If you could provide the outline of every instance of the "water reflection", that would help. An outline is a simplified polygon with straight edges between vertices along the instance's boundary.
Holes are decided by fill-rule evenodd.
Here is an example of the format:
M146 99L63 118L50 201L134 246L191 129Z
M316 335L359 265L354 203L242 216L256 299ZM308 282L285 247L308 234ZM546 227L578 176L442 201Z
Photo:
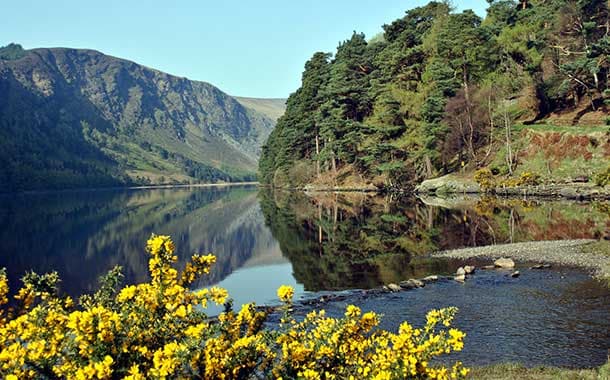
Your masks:
M17 279L30 269L40 273L56 270L62 277L62 290L74 295L95 289L98 277L116 265L122 265L128 283L146 281L148 277L148 259L143 247L151 233L170 234L176 242L180 262L184 262L195 252L213 252L217 257L217 263L213 271L200 285L219 282L237 268L246 265L285 261L269 231L261 222L262 216L256 197L256 187L191 190L185 189L132 191L101 191L34 194L0 197L0 267L7 267L12 288L19 284Z
M18 285L18 278L30 269L41 273L57 269L63 280L63 290L73 295L96 289L98 277L117 264L123 266L127 282L147 281L147 257L142 246L151 233L170 234L176 242L181 263L193 253L214 253L219 259L212 272L199 285L216 284L240 269L240 276L251 268L285 264L283 272L308 291L370 288L408 278L453 271L453 263L426 258L426 254L434 250L520 241L600 237L610 226L608 203L543 202L491 198L442 200L351 193L307 195L303 193L258 191L256 187L232 187L227 188L120 191L90 191L0 196L0 266L7 267L12 287ZM252 284L235 296L251 296L259 290ZM256 298L260 303L269 299Z
M610 221L607 203L580 203L557 201L549 202L513 199L477 198L458 198L451 200L428 198L419 199L389 195L381 197L363 193L317 194L313 196L292 192L260 192L260 200L266 223L279 243L283 253L293 264L296 279L310 291L373 287L431 273L447 273L453 270L448 262L428 259L425 254L437 250L525 241L600 237L608 228Z
M229 188L75 192L0 196L0 267L7 267L12 289L18 285L18 279L27 269L42 272L57 270L63 280L62 289L70 294L78 295L97 288L97 278L115 265L123 266L127 283L147 281L147 256L142 247L151 233L170 234L175 240L181 265L194 253L215 253L218 264L197 286L219 284L228 289L237 305L252 300L260 304L272 301L279 284L293 284L298 297L309 291L374 288L387 283L434 274L452 273L461 263L457 261L430 259L426 253L437 250L521 241L602 237L610 228L610 208L607 202L598 203L550 202L513 199L469 198L448 200L349 193L308 195L301 193L259 191L254 187ZM443 281L416 291L366 297L359 291L350 292L349 302L385 314L384 328L395 329L402 320L417 321L430 308L454 305L462 309L456 323L469 334L465 352L458 357L473 365L516 360L531 365L543 364L577 366L599 365L605 361L606 350L610 342L609 291L584 273L557 267L547 271L530 271L521 267L522 275L517 281L496 271L484 271L462 286L450 281ZM327 302L323 306L333 315L342 315L345 304Z

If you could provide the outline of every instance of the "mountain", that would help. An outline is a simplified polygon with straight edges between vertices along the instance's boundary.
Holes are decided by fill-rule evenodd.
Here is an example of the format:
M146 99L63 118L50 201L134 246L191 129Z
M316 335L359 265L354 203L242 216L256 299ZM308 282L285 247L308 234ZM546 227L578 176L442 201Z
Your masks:
M504 183L515 184L523 178L539 177L550 182L600 176L610 161L610 12L606 0L581 1L565 0L532 1L490 0L486 16L482 18L471 10L457 12L448 2L436 1L407 11L403 17L383 26L384 34L368 40L359 32L339 44L335 54L317 52L305 65L301 87L288 98L286 110L264 146L259 165L260 181L280 187L288 187L405 189L424 179L455 172L470 175L477 170L487 170Z
M283 98L261 98L239 97L234 97L236 100L246 107L254 110L266 116L275 121L277 121L284 113L286 109L286 103L287 99Z
M271 118L244 105L210 84L174 76L92 50L60 48L23 50L19 45L13 44L0 49L0 174L0 191L121 185L132 184L206 182L254 180L261 146L276 123Z

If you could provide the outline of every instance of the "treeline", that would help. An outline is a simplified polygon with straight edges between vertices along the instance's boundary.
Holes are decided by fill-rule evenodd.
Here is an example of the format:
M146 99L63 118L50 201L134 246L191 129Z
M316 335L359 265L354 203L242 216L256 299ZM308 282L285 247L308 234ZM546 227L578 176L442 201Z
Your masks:
M515 164L511 151L511 127L516 123L533 123L556 113L570 113L570 123L577 123L580 117L591 112L607 113L610 96L610 27L608 2L599 0L490 0L486 17L482 18L469 9L457 14L446 2L435 2L407 11L405 16L383 27L384 33L368 41L359 32L340 43L334 55L318 52L306 63L301 86L288 100L286 111L264 147L259 167L261 181L279 186L299 186L326 178L339 183L342 177L358 177L385 187L402 186L419 179L453 171L469 163L480 164L502 143L506 154L504 172L511 174Z

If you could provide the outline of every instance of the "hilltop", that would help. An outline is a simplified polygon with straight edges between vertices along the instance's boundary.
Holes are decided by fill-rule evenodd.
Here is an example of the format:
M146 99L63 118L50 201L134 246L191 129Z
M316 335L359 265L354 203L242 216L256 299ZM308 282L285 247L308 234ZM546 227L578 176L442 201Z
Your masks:
M174 76L93 50L62 48L45 48L25 50L15 43L0 49L0 183L0 191L142 184L235 181L254 179L261 147L276 122L269 117L244 105L211 84Z

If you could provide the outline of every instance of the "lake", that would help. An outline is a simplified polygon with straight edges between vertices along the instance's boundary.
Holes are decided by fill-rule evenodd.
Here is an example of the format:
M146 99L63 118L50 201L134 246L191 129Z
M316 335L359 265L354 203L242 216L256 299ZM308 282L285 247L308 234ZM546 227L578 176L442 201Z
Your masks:
M522 275L516 280L499 271L482 272L464 285L446 280L409 293L367 295L361 291L389 283L434 274L452 274L459 262L431 258L426 254L438 250L524 241L603 237L610 225L608 202L581 203L524 199L466 198L449 201L435 198L419 199L394 195L380 196L357 193L308 195L301 193L260 191L251 185L238 187L77 191L0 196L0 267L7 267L11 288L19 287L19 278L29 269L40 273L56 270L62 277L62 291L75 296L95 290L98 278L116 265L122 266L126 283L148 281L145 243L152 233L172 235L181 266L194 253L214 253L218 260L211 273L200 281L197 286L219 285L228 289L237 305L250 301L265 304L276 303L275 289L284 283L295 287L297 298L312 299L324 294L345 294L348 298L324 304L330 314L339 315L348 302L384 314L383 327L394 329L403 318L420 325L428 309L455 305L461 309L455 324L467 333L465 351L456 356L470 366L517 360L527 365L586 367L604 364L610 343L610 290L579 269L556 267L541 272L520 268Z

